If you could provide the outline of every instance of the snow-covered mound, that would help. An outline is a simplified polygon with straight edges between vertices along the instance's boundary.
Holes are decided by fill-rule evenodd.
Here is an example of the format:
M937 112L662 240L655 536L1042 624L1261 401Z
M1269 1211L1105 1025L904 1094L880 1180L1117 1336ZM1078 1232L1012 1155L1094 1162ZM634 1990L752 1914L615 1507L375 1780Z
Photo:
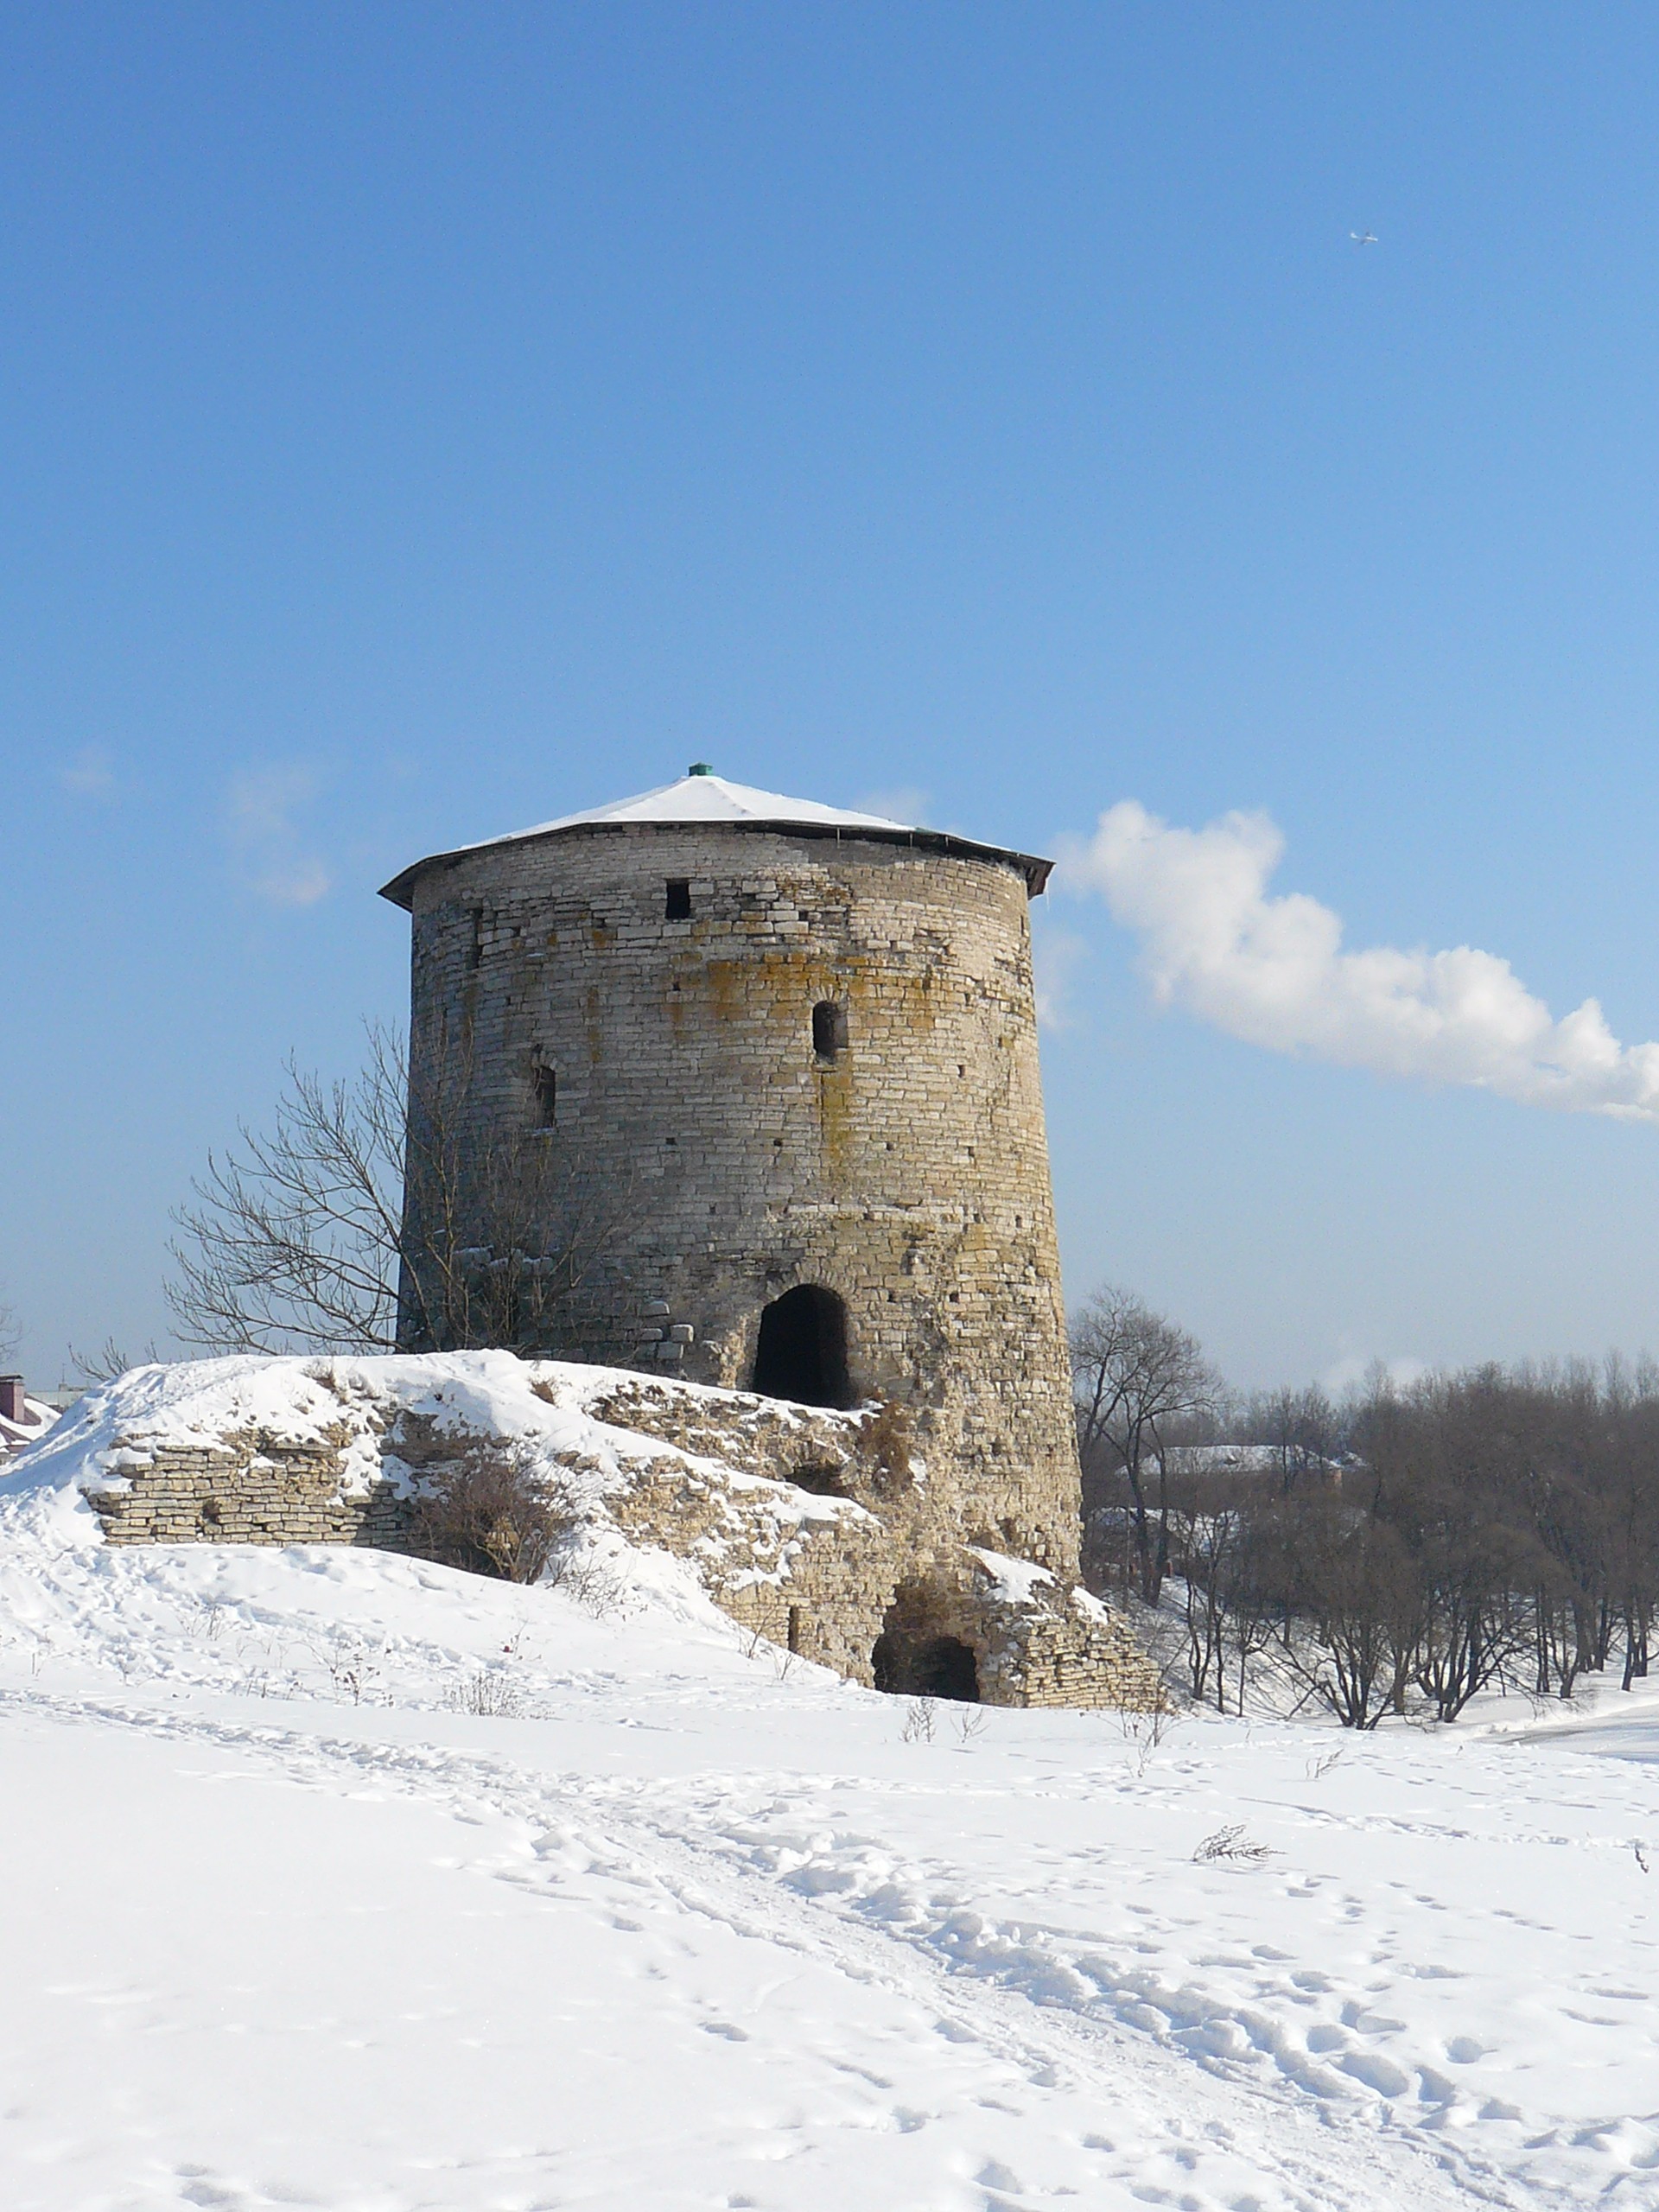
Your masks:
M144 1404L152 1439L206 1435L204 1389L244 1393L212 1418L272 1418L266 1381L150 1376L76 1410L54 1448L0 1488L0 1791L9 1815L0 1915L0 2202L22 2212L499 2212L499 2209L1013 2211L1067 2204L1268 2212L1659 2205L1659 1703L1620 1699L1552 1728L1529 1715L1354 1739L1326 1726L1186 1719L1166 1736L1145 1718L921 1705L861 1690L741 1630L711 1605L688 1565L614 1539L607 1572L519 1588L366 1548L107 1545L78 1484ZM486 1360L433 1383L548 1435L571 1408L522 1401Z
M613 1508L626 1519L629 1497L658 1478L695 1478L728 1500L744 1499L752 1510L734 1529L748 1546L756 1510L786 1534L858 1513L847 1500L814 1497L741 1463L769 1460L766 1431L842 1432L842 1449L850 1450L857 1417L816 1414L690 1384L652 1384L646 1393L632 1372L547 1361L527 1363L505 1351L474 1351L441 1355L310 1358L248 1355L137 1368L82 1397L39 1443L0 1465L0 1502L54 1511L60 1541L96 1543L100 1521L129 1541L159 1533L148 1522L130 1525L122 1509L141 1485L174 1490L207 1460L221 1469L213 1484L226 1507L204 1525L193 1513L189 1535L216 1541L231 1519L236 1491L289 1459L325 1467L333 1504L359 1504L378 1488L406 1499L419 1488L423 1471L465 1444L487 1439L517 1446L529 1471L556 1484L575 1515L576 1542L620 1551ZM697 1451L657 1433L671 1410L671 1430L715 1449ZM615 1402L625 1402L626 1425L601 1416ZM704 1565L720 1548L705 1539Z
M411 1501L482 1446L556 1494L571 1525L557 1571L629 1543L686 1560L707 1595L742 1625L868 1686L878 1664L903 1688L925 1688L947 1663L988 1701L1007 1705L1147 1706L1161 1699L1158 1675L1123 1618L1041 1566L1006 1557L979 1529L958 1530L954 1547L928 1516L925 1464L897 1448L878 1410L844 1414L620 1370L472 1351L445 1356L312 1359L245 1357L138 1369L80 1402L50 1438L22 1459L0 1494L55 1496L90 1541L89 1508L111 1542L334 1542L418 1549Z
M361 1488L380 1474L384 1439L408 1415L453 1435L521 1439L546 1451L550 1465L587 1457L601 1479L596 1495L618 1486L640 1459L659 1458L667 1447L635 1430L621 1430L594 1416L590 1407L639 1381L632 1372L550 1361L526 1362L508 1352L482 1351L440 1355L308 1357L245 1355L138 1367L84 1395L42 1440L0 1468L0 1495L21 1496L35 1490L118 1493L161 1450L216 1446L230 1436L252 1433L282 1445L344 1446L345 1488ZM677 1383L675 1393L754 1408L760 1402Z

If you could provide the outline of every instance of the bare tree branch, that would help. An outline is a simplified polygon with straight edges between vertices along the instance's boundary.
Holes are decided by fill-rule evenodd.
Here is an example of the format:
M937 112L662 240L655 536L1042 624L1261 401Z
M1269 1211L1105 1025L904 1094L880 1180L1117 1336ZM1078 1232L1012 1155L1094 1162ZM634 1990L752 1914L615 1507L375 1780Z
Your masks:
M428 1057L413 1081L400 1037L373 1027L365 1065L353 1081L328 1083L290 1063L270 1135L240 1128L240 1146L210 1160L189 1203L177 1210L168 1299L185 1341L215 1350L361 1351L497 1346L524 1350L553 1349L573 1301L628 1217L629 1192L588 1187L555 1131L504 1129L474 1109L469 1052L445 1048Z
M84 1354L72 1343L68 1348L70 1362L78 1378L89 1385L115 1381L136 1363L110 1334L96 1351ZM142 1363L156 1363L161 1357L153 1341L145 1345Z
M1169 1497L1165 1433L1173 1421L1211 1409L1221 1392L1221 1380L1193 1336L1150 1309L1135 1293L1109 1285L1092 1294L1073 1321L1070 1333L1080 1452L1086 1459L1101 1456L1122 1472L1128 1484L1139 1577L1143 1598L1154 1604L1170 1565ZM1155 1520L1147 1498L1148 1477L1157 1483L1158 1500Z

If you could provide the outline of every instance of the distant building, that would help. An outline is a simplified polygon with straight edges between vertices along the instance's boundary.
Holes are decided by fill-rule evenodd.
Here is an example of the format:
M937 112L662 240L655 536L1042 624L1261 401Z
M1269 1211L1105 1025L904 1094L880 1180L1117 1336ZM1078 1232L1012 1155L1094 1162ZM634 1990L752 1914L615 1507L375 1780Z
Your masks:
M46 1400L27 1395L21 1374L0 1375L0 1457L4 1457L38 1440L59 1418L60 1408Z
M1224 1443L1168 1447L1163 1460L1171 1478L1220 1482L1232 1479L1258 1486L1273 1482L1339 1488L1344 1473L1341 1463L1312 1452L1262 1443Z

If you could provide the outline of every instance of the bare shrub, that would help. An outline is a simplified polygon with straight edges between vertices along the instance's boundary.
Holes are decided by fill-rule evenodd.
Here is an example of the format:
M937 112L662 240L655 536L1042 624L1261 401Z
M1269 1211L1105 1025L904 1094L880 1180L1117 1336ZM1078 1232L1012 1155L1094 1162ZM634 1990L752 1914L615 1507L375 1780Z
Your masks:
M927 1697L916 1697L908 1701L901 1730L901 1741L931 1743L934 1739L936 1726L934 1700Z
M478 1717L515 1717L523 1711L523 1700L515 1682L508 1676L486 1667L479 1669L449 1693L447 1702L450 1709Z
M349 1635L338 1642L321 1646L311 1643L308 1647L328 1675L336 1695L359 1706L379 1676L380 1668L364 1646Z
M1124 1710L1118 1715L1123 1735L1135 1753L1137 1776L1143 1777L1154 1754L1183 1716L1166 1686L1160 1678L1149 1704L1141 1710Z
M1255 1841L1246 1835L1243 1822L1223 1827L1202 1840L1193 1853L1193 1863L1198 1864L1221 1862L1260 1864L1273 1855L1269 1847Z
M541 1581L576 1523L576 1513L567 1490L538 1467L532 1449L516 1440L483 1438L470 1441L454 1461L430 1475L410 1514L410 1544L415 1554L448 1566L524 1585Z
M866 1420L860 1434L859 1449L880 1487L896 1489L907 1485L912 1478L912 1424L907 1410L893 1398L880 1398L874 1412Z
M624 1617L630 1609L631 1589L625 1575L612 1563L591 1554L559 1561L553 1579L563 1592L595 1620Z

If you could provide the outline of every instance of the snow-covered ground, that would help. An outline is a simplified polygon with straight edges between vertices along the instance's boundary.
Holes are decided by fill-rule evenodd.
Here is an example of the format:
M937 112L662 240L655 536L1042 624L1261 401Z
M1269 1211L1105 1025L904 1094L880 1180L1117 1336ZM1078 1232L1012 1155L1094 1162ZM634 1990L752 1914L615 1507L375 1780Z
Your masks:
M828 2212L1160 2204L1198 2209L1659 2205L1659 1703L1605 1696L1588 1717L1556 1726L1511 1706L1452 1730L1348 1737L1326 1726L1185 1719L1159 1744L1111 1717L908 1706L854 1688L738 1634L671 1562L618 1549L560 1588L524 1591L362 1550L108 1549L73 1493L0 1481L0 2202L11 2212L314 2206L333 2212L522 2212L570 2207ZM1236 1857L1194 1858L1206 1840L1234 1829Z

